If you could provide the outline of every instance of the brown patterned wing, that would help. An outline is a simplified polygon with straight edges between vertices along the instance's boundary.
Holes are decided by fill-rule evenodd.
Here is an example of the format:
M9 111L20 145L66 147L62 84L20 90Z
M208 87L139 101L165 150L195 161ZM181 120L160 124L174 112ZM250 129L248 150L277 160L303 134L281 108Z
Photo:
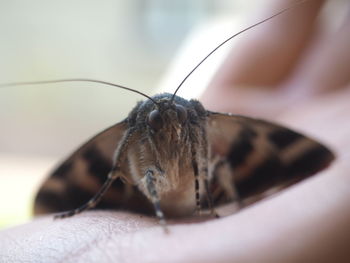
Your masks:
M77 150L67 159L53 171L40 188L35 200L34 207L34 214L41 214L64 211L74 209L89 201L98 191L107 178L107 176L112 167L112 159L115 151L119 143L127 128L127 122L123 121L103 131L95 136ZM148 202L138 191L134 192L136 188L132 186L124 184L120 179L117 179L96 208L133 209L133 205L136 206L135 210L148 209ZM128 171L128 165L126 161L123 169ZM147 202L145 207L137 208L144 203Z
M213 155L213 159L217 159L222 160L214 164L218 167L225 163L229 168L232 183L238 197L244 201L246 199L257 200L279 190L310 176L327 167L334 158L334 155L329 149L318 142L299 133L273 123L257 119L234 115L215 113L209 112L208 121L208 132L209 142ZM226 176L216 172L214 167L214 174L213 187L220 188L218 183L221 179L217 176Z

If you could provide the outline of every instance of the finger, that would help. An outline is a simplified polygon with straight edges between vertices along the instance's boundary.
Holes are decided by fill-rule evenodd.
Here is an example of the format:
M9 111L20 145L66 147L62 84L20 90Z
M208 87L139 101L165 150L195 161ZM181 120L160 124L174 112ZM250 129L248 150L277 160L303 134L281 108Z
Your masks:
M285 94L277 94L274 90L262 89L263 86L272 87L276 86L290 71L293 63L308 43L310 35L314 28L314 22L322 6L323 1L310 1L301 4L294 9L277 17L261 26L253 29L245 34L229 55L214 77L210 84L201 96L201 101L207 109L216 111L227 112L233 112L241 114L252 114L260 117L273 116L280 105L275 104L284 101ZM296 2L288 0L272 0L269 5L263 13L262 18L266 18L268 12L270 14Z
M237 44L219 70L217 75L214 78L210 86L231 86L235 85L254 86L269 86L278 84L288 73L309 41L315 26L315 21L324 1L308 1L299 5L285 13L249 31L238 39ZM266 8L260 11L260 15L254 15L254 21L263 19L277 12L282 9L293 5L297 1L285 0L271 0Z
M295 72L285 86L289 90L295 94L305 97L306 94L316 94L344 87L350 82L350 54L349 50L350 44L350 10L340 27L334 32L327 35L321 36L319 41L314 45L308 51ZM332 13L332 19L339 13ZM346 4L350 7L349 3Z

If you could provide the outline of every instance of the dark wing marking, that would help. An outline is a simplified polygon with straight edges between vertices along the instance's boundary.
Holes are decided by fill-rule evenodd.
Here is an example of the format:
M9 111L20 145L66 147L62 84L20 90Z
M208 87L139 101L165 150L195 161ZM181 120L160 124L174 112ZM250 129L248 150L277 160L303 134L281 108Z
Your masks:
M231 176L238 195L242 200L246 199L257 200L273 192L272 190L278 191L292 184L310 176L328 166L334 158L333 153L328 149L316 141L289 129L266 121L240 116L208 112L208 138L212 153L212 163L215 158L220 160L220 165L224 162L229 163ZM216 196L220 196L217 200L216 204L222 200L222 195L218 189L224 189L218 185L221 178L213 178L213 190ZM214 176L218 176L215 172L214 167Z
M67 159L55 169L43 184L35 198L34 209L34 214L40 214L64 211L76 208L87 202L100 188L105 181L111 169L113 156L119 142L127 129L127 122L125 120L103 131L95 136L77 150ZM140 192L134 186L126 185L118 178L97 207L98 208L109 208L128 209L140 211L144 209L152 211L152 209L148 207L148 203ZM128 170L128 165L125 161L122 170Z

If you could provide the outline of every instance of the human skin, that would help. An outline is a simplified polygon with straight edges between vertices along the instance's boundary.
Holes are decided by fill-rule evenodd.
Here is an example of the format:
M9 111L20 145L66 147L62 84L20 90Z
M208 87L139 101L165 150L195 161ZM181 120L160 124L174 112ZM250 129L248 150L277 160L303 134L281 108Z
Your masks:
M234 214L216 219L203 218L192 222L181 220L170 221L167 235L159 225L157 219L125 212L109 211L91 211L62 220L53 220L51 216L35 219L31 223L0 231L0 262L270 262L348 262L350 257L349 245L350 241L350 174L350 124L349 120L350 106L350 51L350 15L346 17L339 29L330 35L322 35L319 30L315 30L315 19L323 1L311 1L249 32L233 50L201 98L204 105L211 110L248 114L280 122L321 140L333 149L337 156L330 168L270 198L259 202ZM263 14L272 13L283 6L288 6L292 0L272 1ZM257 58L270 54L262 63Z

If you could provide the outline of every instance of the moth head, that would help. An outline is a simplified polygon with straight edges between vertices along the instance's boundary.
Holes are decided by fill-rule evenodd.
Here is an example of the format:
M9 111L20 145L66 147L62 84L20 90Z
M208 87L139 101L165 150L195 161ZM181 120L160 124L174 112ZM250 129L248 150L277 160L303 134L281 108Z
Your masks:
M157 99L157 104L153 104L146 112L146 116L143 116L146 123L153 133L159 132L163 130L174 128L178 129L185 125L188 120L188 111L185 106L181 104L181 102L176 101L172 101L168 96L164 96L158 100Z
M151 129L152 128L155 131L162 129L165 123L165 119L170 119L171 121L175 121L174 116L176 118L178 123L180 124L184 124L187 120L187 111L185 107L179 104L174 103L173 105L166 106L165 108L161 109L156 108L149 113L147 117L147 123Z

